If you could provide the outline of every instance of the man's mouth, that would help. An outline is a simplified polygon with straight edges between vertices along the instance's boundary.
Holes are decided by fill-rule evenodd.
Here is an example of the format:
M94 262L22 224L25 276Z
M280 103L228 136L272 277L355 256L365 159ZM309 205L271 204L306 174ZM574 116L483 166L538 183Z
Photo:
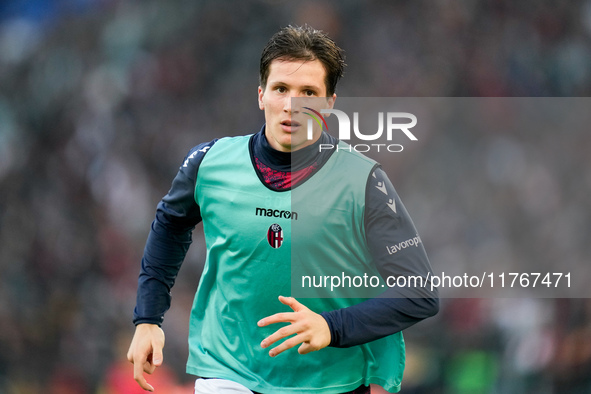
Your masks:
M292 132L294 131L302 125L299 122L291 120L285 120L280 123L282 127L283 130L287 132Z

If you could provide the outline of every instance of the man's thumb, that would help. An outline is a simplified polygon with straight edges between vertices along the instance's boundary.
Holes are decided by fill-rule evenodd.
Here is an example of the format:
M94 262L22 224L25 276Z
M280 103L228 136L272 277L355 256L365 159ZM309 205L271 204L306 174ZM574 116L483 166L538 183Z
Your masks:
M155 366L159 366L162 364L163 360L163 354L161 349L157 349L159 350L154 350L152 358L153 363Z

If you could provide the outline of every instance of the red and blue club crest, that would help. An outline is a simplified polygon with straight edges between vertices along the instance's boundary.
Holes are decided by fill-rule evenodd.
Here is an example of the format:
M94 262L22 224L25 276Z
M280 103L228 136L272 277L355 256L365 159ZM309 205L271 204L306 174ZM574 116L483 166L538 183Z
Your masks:
M270 226L267 233L267 239L270 246L274 248L278 248L282 245L283 241L283 231L280 225L275 223Z

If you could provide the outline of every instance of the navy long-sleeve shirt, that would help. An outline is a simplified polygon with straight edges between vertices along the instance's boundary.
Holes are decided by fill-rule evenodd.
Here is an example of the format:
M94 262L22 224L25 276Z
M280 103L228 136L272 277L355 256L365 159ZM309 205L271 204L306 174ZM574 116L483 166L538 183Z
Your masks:
M170 292L192 240L192 231L201 220L200 209L194 198L195 184L200 164L208 150L217 140L195 146L186 157L177 174L167 195L160 201L144 251L138 285L137 302L134 314L134 324L148 323L161 325L171 302ZM420 239L413 223L384 171L378 166L368 179L366 190L366 203L364 220L367 244L377 268L383 278L402 276L420 276L426 279L431 268L422 243L415 247L399 248L402 243L411 239ZM389 287L382 297L367 300L351 307L321 313L330 327L332 347L348 347L372 341L402 330L438 312L438 295L426 286L418 288ZM260 180L272 190L282 190L291 187L313 175L330 157L332 150L319 150L319 144L337 145L338 141L326 133L314 144L292 153L276 151L268 143L263 129L251 138L250 151Z

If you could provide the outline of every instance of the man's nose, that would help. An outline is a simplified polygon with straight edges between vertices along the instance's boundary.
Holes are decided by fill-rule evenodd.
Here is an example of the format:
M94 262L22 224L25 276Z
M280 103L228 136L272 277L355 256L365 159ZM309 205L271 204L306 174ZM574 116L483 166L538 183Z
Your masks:
M302 107L301 102L301 98L299 98L295 95L291 95L285 99L284 106L284 111L292 114L296 114L300 112Z

